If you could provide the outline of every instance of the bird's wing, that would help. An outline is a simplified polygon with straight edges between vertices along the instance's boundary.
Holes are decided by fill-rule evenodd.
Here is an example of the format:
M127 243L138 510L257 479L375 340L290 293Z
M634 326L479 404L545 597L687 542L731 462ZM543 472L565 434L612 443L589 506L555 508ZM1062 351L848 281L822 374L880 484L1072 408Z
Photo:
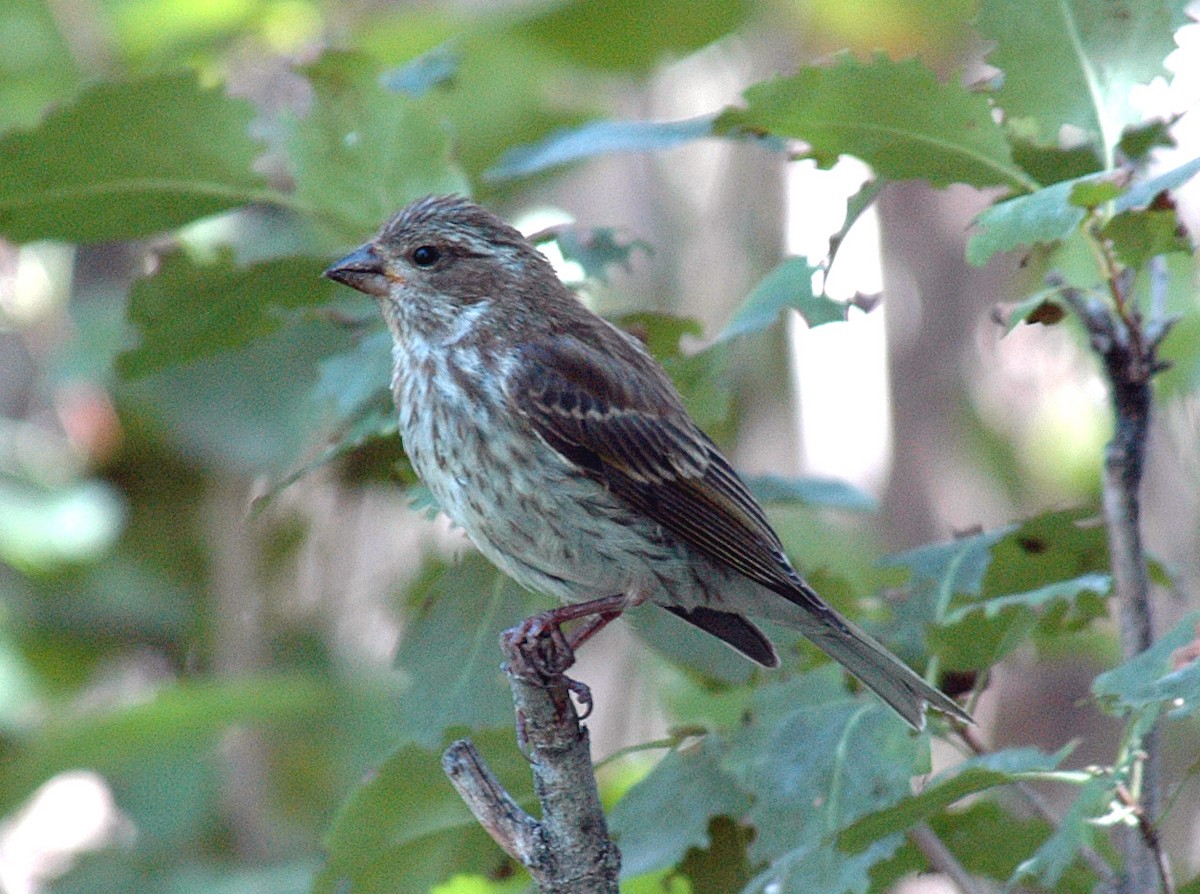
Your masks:
M808 607L823 615L825 604L804 585L788 562L779 541L762 510L715 445L691 422L664 373L643 353L614 333L613 351L602 351L573 336L558 335L521 346L521 360L505 387L513 407L549 446L613 493L704 554L796 602L817 602Z

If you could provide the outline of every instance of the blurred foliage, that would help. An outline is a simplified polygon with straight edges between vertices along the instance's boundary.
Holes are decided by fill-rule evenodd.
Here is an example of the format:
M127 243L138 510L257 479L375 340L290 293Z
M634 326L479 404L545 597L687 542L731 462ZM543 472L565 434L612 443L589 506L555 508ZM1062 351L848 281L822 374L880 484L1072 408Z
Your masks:
M1160 392L1188 395L1200 381L1194 242L1182 228L1171 195L1200 171L1199 159L1147 176L1146 165L1171 139L1169 126L1131 113L1131 88L1161 74L1184 4L1123 4L995 0L974 4L907 0L760 4L735 0L589 0L469 7L268 0L107 0L97 3L8 0L0 9L0 405L0 838L0 854L66 773L89 769L113 801L76 861L29 857L37 891L428 891L459 894L524 890L523 875L478 829L439 772L439 747L469 730L514 794L531 795L494 646L498 632L541 605L472 554L452 563L431 554L394 606L406 621L392 668L366 666L338 645L337 621L288 597L312 521L289 506L287 486L316 472L349 489L379 481L421 496L398 442L388 389L388 339L371 304L320 279L322 267L408 201L430 192L467 192L509 213L535 203L563 169L609 153L661 151L697 139L722 139L826 166L853 154L875 169L822 257L777 258L714 342L688 318L641 311L617 319L665 364L699 423L720 438L737 427L732 356L794 310L811 326L846 320L850 309L824 292L841 240L890 179L1003 189L976 222L966 257L975 264L1018 249L1038 272L1050 266L1101 301L1106 281L1128 268L1138 306L1178 315ZM1082 847L1105 854L1124 788L1136 784L1138 738L1158 716L1192 727L1200 704L1193 614L1146 653L1095 678L1095 701L1126 725L1121 750L1108 767L1071 769L1071 753L1014 747L963 759L912 791L911 777L929 773L929 736L957 739L939 719L917 736L789 633L773 629L786 667L767 676L684 623L649 606L632 613L668 724L681 731L660 761L628 765L609 791L628 891L876 891L929 864L905 832L925 821L967 871L1003 884L1079 893L1097 884ZM1048 651L1107 615L1110 583L1105 535L1086 505L880 559L868 533L852 520L875 502L847 484L766 476L749 480L819 589L929 675L956 676L975 699L997 661L1028 645ZM661 67L702 52L753 53L769 33L797 47L808 31L819 50L852 50L746 87L742 104L679 121L620 120ZM599 228L546 234L594 282L658 246ZM1015 814L1006 793L1030 781L1071 787L1070 809L1056 825ZM972 87L944 74L981 37L1000 76ZM1007 322L1072 324L1068 308L1033 288ZM379 554L418 549L374 531Z

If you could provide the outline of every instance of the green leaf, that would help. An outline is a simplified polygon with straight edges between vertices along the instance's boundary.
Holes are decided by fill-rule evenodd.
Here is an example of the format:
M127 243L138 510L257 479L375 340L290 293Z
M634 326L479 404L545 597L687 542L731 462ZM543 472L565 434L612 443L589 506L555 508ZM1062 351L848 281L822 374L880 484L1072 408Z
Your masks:
M37 127L0 138L0 233L17 243L45 238L84 242L145 237L248 202L278 198L250 168L262 149L248 134L253 111L245 100L232 99L218 89L200 87L192 74L165 74L125 83L102 83L88 89L73 102L48 114Z
M455 564L431 564L410 591L403 635L394 663L406 676L406 686L398 705L402 740L430 747L445 743L448 728L480 729L511 724L512 704L507 682L500 670L501 654L498 642L500 633L534 612L535 600L478 554L472 551Z
M1110 219L1101 230L1101 235L1112 242L1114 252L1118 260L1126 266L1137 268L1142 267L1153 257L1171 252L1190 252L1191 248L1174 210L1157 211L1125 211Z
M938 836L950 849L968 872L1002 882L1007 881L1026 856L1035 852L1050 837L1052 827L1040 818L1016 816L992 800L974 801L969 807L930 818L930 825ZM1074 867L1063 875L1055 889L1056 894L1092 894L1097 880L1077 862ZM1003 842L1004 847L998 847L996 842Z
M476 822L442 772L440 751L406 744L390 756L346 801L326 837L327 860L311 886L313 894L428 894L430 888L456 874L508 875L516 868ZM475 743L511 795L523 802L531 801L532 785L528 762L515 746L511 729L480 734Z
M1177 715L1194 712L1200 704L1200 661L1193 657L1194 651L1180 651L1186 648L1194 650L1200 639L1200 612L1192 612L1167 634L1158 639L1152 647L1117 667L1097 676L1092 685L1092 692L1105 710L1118 716L1160 705Z
M1135 183L1114 202L1114 212L1118 213L1132 209L1149 207L1159 194L1177 189L1200 173L1200 156L1161 174Z
M9 808L33 787L58 772L83 767L105 774L116 773L155 755L179 748L201 751L210 747L217 737L235 723L260 725L299 721L311 722L326 712L333 699L329 686L308 677L295 675L277 675L231 680L173 684L160 689L146 700L101 711L70 712L60 710L23 740L20 748L7 762L0 786L0 803Z
M559 129L536 144L509 149L496 165L485 173L485 180L496 181L519 178L577 161L611 153L660 151L713 135L713 115L688 120L660 122L646 121L592 121L578 127Z
M1094 209L1116 198L1122 191L1122 186L1120 182L1120 175L1115 174L1104 177L1098 178L1088 178L1075 183L1070 193L1068 200L1071 204L1086 209Z
M631 71L647 73L664 57L681 55L703 47L738 27L751 15L756 5L748 0L696 0L683 6L671 0L576 0L576 2L551 4L548 10L522 19L513 28L522 35L556 52L574 64L612 70L623 74Z
M1109 151L1118 143L1123 126L1141 119L1130 103L1130 88L1164 73L1163 61L1175 48L1172 31L1183 23L1183 2L1116 4L1098 0L984 0L976 26L982 38L997 43L987 60L1005 73L995 97L1008 116L1032 118L1039 124L1041 142L1056 143L1061 126L1070 125L1083 129Z
M845 829L838 838L838 846L849 852L861 851L875 841L889 835L905 831L918 823L929 819L964 797L999 786L1036 777L1039 773L1057 768L1074 746L1070 744L1054 755L1048 755L1035 748L1006 749L968 760L927 782L921 791L886 809L868 814Z
M64 101L80 85L82 72L63 33L53 8L42 0L7 0L0 12L0 32L4 33L5 52L0 55L0 132L33 125L51 103Z
M313 436L329 418L330 408L311 399L321 358L351 348L351 333L328 319L306 318L293 314L280 328L241 347L168 367L122 384L123 397L188 460L219 469L235 468L241 472L276 474L295 465L305 450L310 449Z
M468 181L450 161L449 138L440 120L409 97L382 88L373 65L361 57L346 53L326 53L319 61L303 70L316 93L312 109L304 118L290 117L286 143L296 183L294 201L321 223L332 246L359 241L374 232L402 206L426 194L468 193Z
M650 255L652 249L648 242L638 239L621 239L613 228L598 227L586 230L565 229L555 233L553 238L565 260L577 263L581 266L587 278L608 283L608 268L620 265L628 269L633 252L638 249Z
M982 265L994 254L1036 244L1053 243L1063 238L1081 225L1085 215L1085 209L1069 201L1075 190L1082 185L1103 181L1103 175L1088 176L1060 182L1028 194L1009 199L992 206L977 217L974 223L976 230L969 239L966 250L967 261L975 265Z
M987 598L982 600L956 604L945 614L943 622L949 626L964 619L972 612L981 611L986 618L995 618L1012 607L1040 609L1060 600L1072 601L1087 591L1104 596L1110 593L1112 586L1111 575L1094 573L1076 578L1049 584L1030 591Z
M1047 890L1056 890L1063 876L1077 860L1080 850L1085 846L1093 846L1099 830L1091 821L1105 812L1112 798L1112 781L1104 778L1094 778L1085 784L1053 833L1034 854L1019 865L1008 883L1013 886L1025 879L1035 879Z
M729 109L716 120L716 131L747 129L805 141L820 164L830 165L842 154L854 155L871 165L880 176L890 179L923 179L938 187L960 182L980 187L1002 185L1023 193L1038 187L1015 163L1001 128L994 122L987 98L955 83L940 84L934 74L915 60L893 62L879 55L867 64L842 55L833 66L804 68L795 76L758 84L745 91L746 109Z
M390 90L402 93L417 100L434 89L449 84L459 72L462 62L462 53L452 41L438 46L403 65L384 74L381 79L382 85Z
M1118 146L1126 159L1135 162L1143 160L1153 149L1174 146L1175 142L1170 132L1170 122L1155 120L1142 125L1127 128L1123 133Z
M759 831L750 852L753 859L770 861L770 867L752 883L750 890L766 890L778 883L780 891L866 891L870 867L891 855L902 839L897 835L874 842L866 851L851 855L833 846L838 833L863 815L894 804L910 794L910 779L928 761L924 740L913 736L887 708L873 701L851 697L844 689L840 669L827 666L791 681L765 686L755 696L749 725L729 734L730 747L725 764L741 786L754 796L754 805L745 817Z
M627 793L611 812L610 825L622 853L622 877L627 878L679 864L689 848L705 849L712 844L708 834L710 818L724 815L737 820L751 805L751 797L739 788L730 774L721 768L709 745L702 742L696 746L669 752L650 773ZM662 821L667 814L671 818L669 824Z
M140 345L118 357L117 369L124 378L134 378L242 346L277 331L287 319L281 311L330 301L332 287L320 278L325 261L304 257L280 258L240 269L225 255L212 264L199 264L184 255L176 254L164 258L157 275L137 281L130 296L129 319L141 333Z
M872 495L846 482L834 479L812 478L788 478L772 474L753 476L742 476L747 486L759 501L768 504L796 504L873 512L878 510L878 503Z
M797 310L811 327L826 323L845 321L847 317L847 306L823 295L813 294L812 275L819 270L802 257L793 257L783 261L758 284L735 313L733 318L718 336L716 341L721 342L760 331L772 325L786 309Z

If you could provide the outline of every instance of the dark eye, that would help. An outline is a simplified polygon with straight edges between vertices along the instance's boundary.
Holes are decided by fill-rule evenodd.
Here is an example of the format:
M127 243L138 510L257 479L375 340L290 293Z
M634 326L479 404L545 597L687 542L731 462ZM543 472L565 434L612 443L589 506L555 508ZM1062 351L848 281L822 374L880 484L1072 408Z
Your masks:
M417 267L427 268L433 266L441 258L441 253L436 247L428 245L423 245L414 249L411 254L412 261Z

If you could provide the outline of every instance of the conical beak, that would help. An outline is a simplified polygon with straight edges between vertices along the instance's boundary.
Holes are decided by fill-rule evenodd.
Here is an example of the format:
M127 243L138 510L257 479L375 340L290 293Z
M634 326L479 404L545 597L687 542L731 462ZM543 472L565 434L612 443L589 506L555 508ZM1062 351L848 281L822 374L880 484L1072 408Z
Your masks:
M389 281L396 278L388 275L380 258L371 243L367 243L339 260L325 270L323 275L328 278L364 293L378 297L385 297L388 293Z

